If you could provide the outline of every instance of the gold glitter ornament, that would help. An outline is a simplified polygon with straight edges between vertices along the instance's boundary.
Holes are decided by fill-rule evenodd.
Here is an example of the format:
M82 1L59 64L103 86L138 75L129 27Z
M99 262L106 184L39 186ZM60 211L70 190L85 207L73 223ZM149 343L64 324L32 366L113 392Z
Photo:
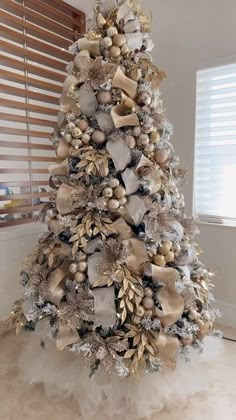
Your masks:
M118 210L118 209L120 206L119 201L114 199L110 199L112 200L109 200L107 205L109 210L113 211Z

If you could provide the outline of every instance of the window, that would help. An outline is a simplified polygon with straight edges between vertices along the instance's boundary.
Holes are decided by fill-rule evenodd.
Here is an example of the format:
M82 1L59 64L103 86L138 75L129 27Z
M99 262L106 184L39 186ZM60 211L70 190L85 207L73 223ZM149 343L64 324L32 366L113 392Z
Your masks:
M229 224L235 224L236 220L236 196L235 192L236 172L236 58L234 63L203 69L197 71L196 125L195 146L194 202L194 212L202 221Z
M1 25L0 104L0 228L32 222L45 202L49 199L51 193L48 187L48 164L56 160L53 146L49 139L57 120L58 106L63 83L66 75L65 71L67 63L73 58L66 48L74 41L75 32L79 33L84 32L85 14L60 0L0 0Z

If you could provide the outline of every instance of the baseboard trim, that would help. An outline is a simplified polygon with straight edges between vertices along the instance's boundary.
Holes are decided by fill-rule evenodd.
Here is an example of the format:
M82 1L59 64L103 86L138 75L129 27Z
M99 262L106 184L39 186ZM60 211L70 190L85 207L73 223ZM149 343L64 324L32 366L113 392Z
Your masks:
M215 307L217 308L222 312L223 316L221 319L217 319L217 324L218 324L233 328L236 328L236 305L220 300L217 299L215 303Z

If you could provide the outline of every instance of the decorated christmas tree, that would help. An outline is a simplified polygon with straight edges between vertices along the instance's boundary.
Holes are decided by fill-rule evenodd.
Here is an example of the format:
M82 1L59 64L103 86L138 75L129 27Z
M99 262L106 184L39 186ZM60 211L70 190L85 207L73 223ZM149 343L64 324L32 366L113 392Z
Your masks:
M154 44L150 38L151 19L136 1L128 0L106 5L96 2L94 23L83 38L79 38L70 48L75 57L69 65L60 103L57 128L52 137L58 162L49 166L51 188L54 190L52 199L45 207L42 215L48 225L48 233L42 237L33 252L26 261L21 280L24 287L24 298L16 303L8 320L2 322L2 331L10 328L38 330L44 333L43 342L49 337L53 340L58 351L69 351L79 355L83 354L93 376L102 370L122 378L175 369L178 356L187 355L190 347L201 351L203 337L213 334L216 311L209 308L212 301L211 286L211 274L199 260L200 249L193 239L197 232L196 221L184 213L184 198L180 190L186 171L180 168L171 143L172 127L165 115L159 88L166 75L153 64L150 54Z

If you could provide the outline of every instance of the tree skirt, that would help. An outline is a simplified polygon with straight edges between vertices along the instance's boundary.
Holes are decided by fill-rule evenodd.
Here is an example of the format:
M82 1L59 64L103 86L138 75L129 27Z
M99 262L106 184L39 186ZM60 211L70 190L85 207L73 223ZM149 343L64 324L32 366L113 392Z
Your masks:
M56 351L54 343L48 342L44 351L40 346L38 337L34 334L26 334L20 340L21 346L14 345L14 340L10 335L1 348L0 375L17 368L17 373L13 380L21 380L28 384L43 383L46 394L49 398L55 397L64 399L72 397L78 404L78 415L80 411L84 420L96 418L96 420L106 420L111 419L120 420L126 418L134 420L141 418L149 419L154 412L160 411L165 407L172 407L176 405L197 393L208 390L207 366L217 359L222 347L221 340L212 337L205 339L205 353L199 357L196 353L191 354L191 362L187 363L179 359L175 372L156 373L152 375L143 373L138 380L134 378L120 379L116 376L107 375L104 371L98 371L93 377L89 378L90 370L85 367L83 357L74 356L73 353ZM14 394L14 400L18 396Z

